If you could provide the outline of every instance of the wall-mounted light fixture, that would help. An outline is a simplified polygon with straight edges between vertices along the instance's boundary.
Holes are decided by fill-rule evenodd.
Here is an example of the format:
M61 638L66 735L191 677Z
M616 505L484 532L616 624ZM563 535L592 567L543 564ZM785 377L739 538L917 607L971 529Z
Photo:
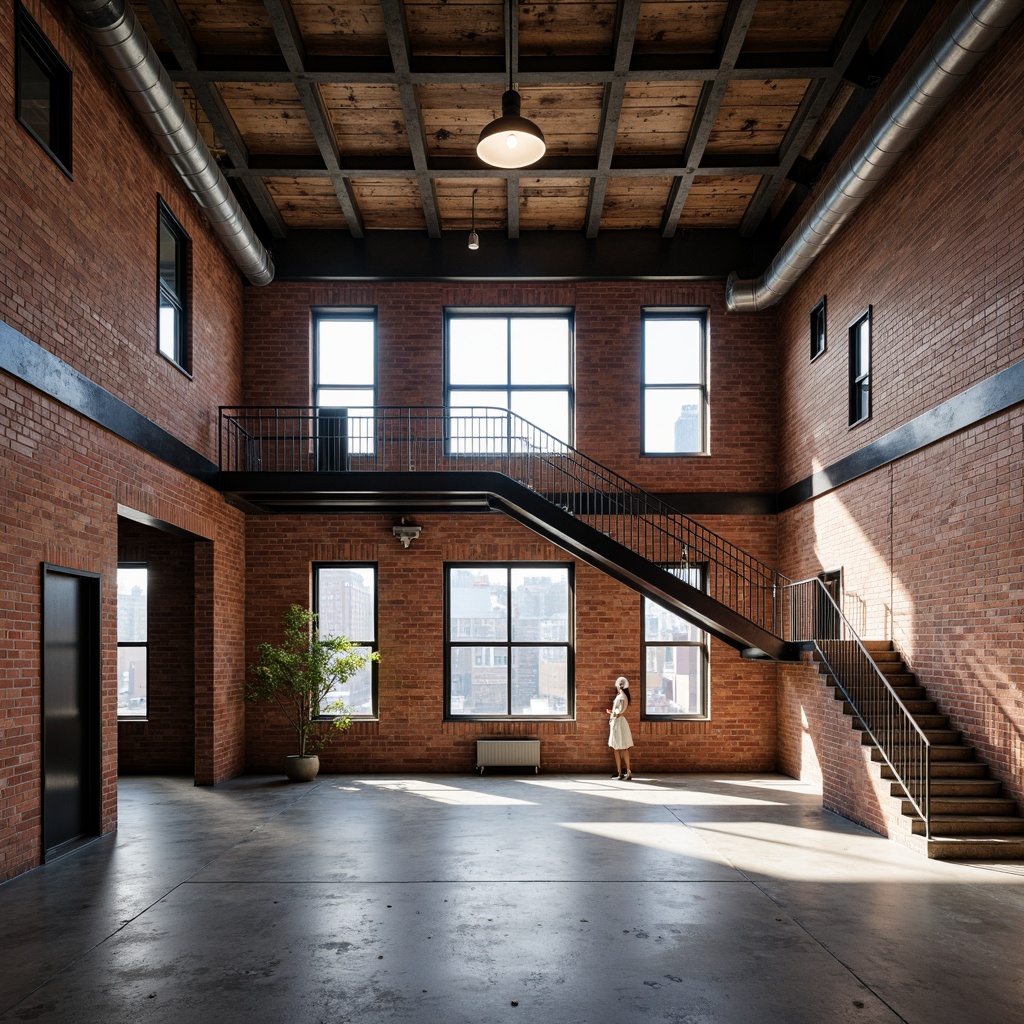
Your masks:
M546 152L546 143L541 129L533 122L521 116L521 97L513 85L513 66L517 61L518 49L513 31L513 13L516 9L516 0L506 0L508 11L508 24L506 45L509 86L502 98L502 115L488 124L480 133L476 151L481 160L493 166L503 168L519 168L527 166L539 160Z
M475 250L479 249L479 237L475 228L475 197L478 189L474 189L472 193L472 216L471 231L468 240L468 249Z
M420 525L407 524L404 516L399 525L395 525L392 530L393 534L406 549L410 547L411 542L419 537L422 529Z

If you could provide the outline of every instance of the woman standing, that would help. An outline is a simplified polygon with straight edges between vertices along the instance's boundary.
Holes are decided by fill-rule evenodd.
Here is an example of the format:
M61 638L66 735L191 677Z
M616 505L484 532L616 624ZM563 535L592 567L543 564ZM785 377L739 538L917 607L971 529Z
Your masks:
M612 748L615 760L616 770L612 777L631 781L630 755L629 750L633 745L630 727L625 717L626 711L630 702L629 683L625 676L619 676L615 682L616 694L611 708L606 711L610 722L609 745ZM625 771L621 770L624 761Z

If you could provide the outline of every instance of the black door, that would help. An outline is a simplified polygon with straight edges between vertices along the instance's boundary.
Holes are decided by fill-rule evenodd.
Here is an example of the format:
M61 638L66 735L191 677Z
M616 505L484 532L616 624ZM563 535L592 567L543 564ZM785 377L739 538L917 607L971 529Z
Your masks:
M69 843L99 833L99 787L100 767L99 576L43 566L43 839L46 858L61 852Z
M841 569L821 573L817 576L823 586L817 591L817 599L815 609L815 639L840 639L840 624L838 610L841 606Z

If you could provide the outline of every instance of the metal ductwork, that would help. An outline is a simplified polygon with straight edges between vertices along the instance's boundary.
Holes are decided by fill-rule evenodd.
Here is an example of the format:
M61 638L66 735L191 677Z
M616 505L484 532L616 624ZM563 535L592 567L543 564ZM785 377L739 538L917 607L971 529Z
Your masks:
M757 279L741 280L732 272L726 283L726 305L731 312L759 311L780 301L925 128L943 108L967 76L1024 9L1024 0L961 0L927 50L900 83L855 150L829 183L764 273Z
M253 285L262 286L270 283L274 275L273 259L257 237L155 52L126 0L69 0L70 5L103 55L117 80L194 197L239 268Z

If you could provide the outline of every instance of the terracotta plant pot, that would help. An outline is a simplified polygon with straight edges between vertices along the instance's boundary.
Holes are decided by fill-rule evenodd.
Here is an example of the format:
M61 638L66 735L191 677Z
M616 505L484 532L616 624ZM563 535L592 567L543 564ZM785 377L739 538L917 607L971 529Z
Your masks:
M306 782L314 780L319 770L319 757L315 755L290 755L286 758L285 773L289 780L296 782Z

